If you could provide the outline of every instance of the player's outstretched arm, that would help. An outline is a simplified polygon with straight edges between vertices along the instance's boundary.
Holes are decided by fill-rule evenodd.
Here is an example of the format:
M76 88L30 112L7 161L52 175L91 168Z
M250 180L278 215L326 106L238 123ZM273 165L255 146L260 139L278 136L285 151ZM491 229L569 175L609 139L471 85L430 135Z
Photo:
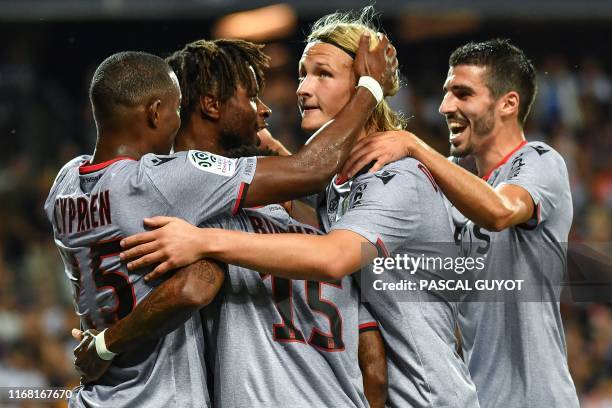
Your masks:
M340 170L357 136L361 132L377 103L371 91L359 85L353 96L331 123L321 129L311 143L302 147L295 155L280 157L265 157L258 160L256 172L249 188L243 205L247 207L287 201L291 199L317 193L323 190L331 178ZM368 75L378 81L385 96L390 93L396 80L398 64L394 49L385 36L373 50L369 50L369 36L363 35L353 65L356 78Z
M103 332L104 339L107 349L114 353L123 353L149 340L157 339L166 334L170 333L189 319L193 312L210 303L222 286L225 276L223 268L213 261L202 260L177 270L175 274L155 288L149 295L138 304L130 314L113 325ZM82 336L82 340L75 350L75 365L82 376L82 384L94 381L101 377L110 365L110 361L102 360L99 356L94 343L94 335L99 333L93 331L88 331Z
M145 225L156 229L125 238L121 242L122 248L129 248L120 254L122 261L132 260L127 267L131 270L154 264L159 264L146 279L153 279L181 265L185 265L202 258L213 258L225 263L237 265L250 269L288 279L301 279L325 281L337 280L358 270L362 265L376 257L376 248L359 234L346 230L335 230L326 235L320 236L300 234L256 234L218 229L198 228L178 218L166 217L155 217L151 219L145 219Z
M362 374L365 394L371 408L383 408L387 399L388 387L388 378L385 348L383 340L379 330L376 329L360 333L359 338L358 354L359 364Z
M352 151L343 168L342 173L350 177L372 161L376 162L369 172L375 172L388 163L406 157L414 157L427 167L446 196L461 213L478 225L492 231L500 231L507 228L525 223L533 217L535 208L532 198L528 191L519 186L504 184L494 189L482 179L448 160L412 133L405 131L391 131L370 135L357 143Z

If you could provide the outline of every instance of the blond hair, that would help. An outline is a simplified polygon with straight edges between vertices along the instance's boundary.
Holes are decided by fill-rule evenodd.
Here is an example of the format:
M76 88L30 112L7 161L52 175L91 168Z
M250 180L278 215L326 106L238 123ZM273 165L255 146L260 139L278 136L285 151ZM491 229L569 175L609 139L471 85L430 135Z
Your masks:
M376 30L373 26L375 11L372 6L368 6L359 11L338 12L324 16L315 22L307 39L307 43L320 42L330 43L347 52L355 54L358 48L360 37L364 32L369 31L371 35L370 49L376 47L379 41ZM366 129L371 132L375 132L404 129L407 121L399 112L392 110L385 98L376 108L366 124ZM395 83L390 94L394 95L398 92L400 85L399 79L396 75Z

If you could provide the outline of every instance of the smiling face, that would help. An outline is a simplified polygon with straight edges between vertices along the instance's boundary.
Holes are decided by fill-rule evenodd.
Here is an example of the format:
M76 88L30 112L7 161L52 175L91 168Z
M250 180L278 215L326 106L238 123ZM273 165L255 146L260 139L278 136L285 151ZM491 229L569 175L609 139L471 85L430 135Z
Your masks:
M348 102L355 91L356 80L352 68L352 58L342 50L328 43L314 42L308 44L304 50L302 57L299 63L299 71L300 83L297 91L298 103L302 118L301 126L303 130L312 133L316 131L335 116Z
M491 93L484 80L487 68L473 65L458 65L450 68L444 86L444 97L438 111L445 116L450 133L451 155L458 157L463 157L477 151L482 142L493 132L498 116L496 110L497 101L493 99Z

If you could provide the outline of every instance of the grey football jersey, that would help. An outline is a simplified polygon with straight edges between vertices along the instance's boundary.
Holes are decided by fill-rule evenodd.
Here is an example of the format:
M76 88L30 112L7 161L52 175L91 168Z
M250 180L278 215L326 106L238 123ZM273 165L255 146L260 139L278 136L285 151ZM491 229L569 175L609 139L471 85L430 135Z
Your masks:
M507 157L485 179L493 188L506 183L520 186L529 192L535 205L535 217L524 225L512 227L499 232L492 232L468 222L455 209L453 218L456 225L456 237L464 250L487 255L486 279L522 279L526 288L511 297L493 300L483 291L472 292L460 306L459 320L464 354L472 377L476 385L481 406L489 408L501 406L514 408L543 407L573 408L579 406L575 388L568 369L565 340L558 299L566 265L566 244L572 220L572 205L568 175L564 160L554 149L542 142L530 142L521 146Z
M465 365L456 352L456 340L454 334L456 323L456 304L452 299L434 291L418 291L408 295L399 301L391 291L380 291L369 304L373 315L377 320L387 347L389 392L388 405L395 407L477 407L478 403L475 389ZM327 213L320 216L331 225L332 230L350 230L360 235L379 248L382 253L393 252L412 256L447 257L449 245L456 252L452 240L452 223L441 192L426 168L413 158L407 158L388 165L374 174L362 174L351 182L350 191L331 185L327 192ZM409 277L407 272L394 270L384 273L393 275L393 282ZM443 276L430 276L424 270L425 278L446 278Z
M359 327L365 330L376 324L366 310L360 310L359 292L352 277L332 282L316 282L282 279L229 264L227 277L217 307L203 309L212 346L206 350L212 356L214 369L214 405L221 408L252 407L367 407L358 360ZM271 205L257 209L245 209L235 217L223 217L204 225L257 233L287 233L322 234L318 230L292 219L281 205Z
M144 271L130 273L119 258L121 238L143 231L143 218L158 215L179 216L196 225L211 217L238 209L242 195L254 175L256 158L229 159L199 151L188 151L165 156L146 155L139 161L121 158L96 165L86 165L92 157L82 156L70 161L60 172L45 203L45 211L53 226L55 242L64 261L66 275L73 285L74 304L83 328L104 329L125 316L152 291L156 284L144 282ZM195 313L186 323L171 333L134 350L117 356L104 376L94 384L78 388L70 402L71 407L94 406L131 407L139 406L154 407L209 407L204 358L202 322L199 313Z

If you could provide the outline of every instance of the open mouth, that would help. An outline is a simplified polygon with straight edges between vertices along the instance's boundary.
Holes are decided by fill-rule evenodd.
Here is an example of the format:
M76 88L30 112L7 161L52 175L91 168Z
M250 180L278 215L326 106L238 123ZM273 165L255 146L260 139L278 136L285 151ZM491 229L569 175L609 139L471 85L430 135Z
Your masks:
M451 140L455 138L461 134L467 129L468 125L467 123L459 122L448 122L448 126L450 133L450 138Z

